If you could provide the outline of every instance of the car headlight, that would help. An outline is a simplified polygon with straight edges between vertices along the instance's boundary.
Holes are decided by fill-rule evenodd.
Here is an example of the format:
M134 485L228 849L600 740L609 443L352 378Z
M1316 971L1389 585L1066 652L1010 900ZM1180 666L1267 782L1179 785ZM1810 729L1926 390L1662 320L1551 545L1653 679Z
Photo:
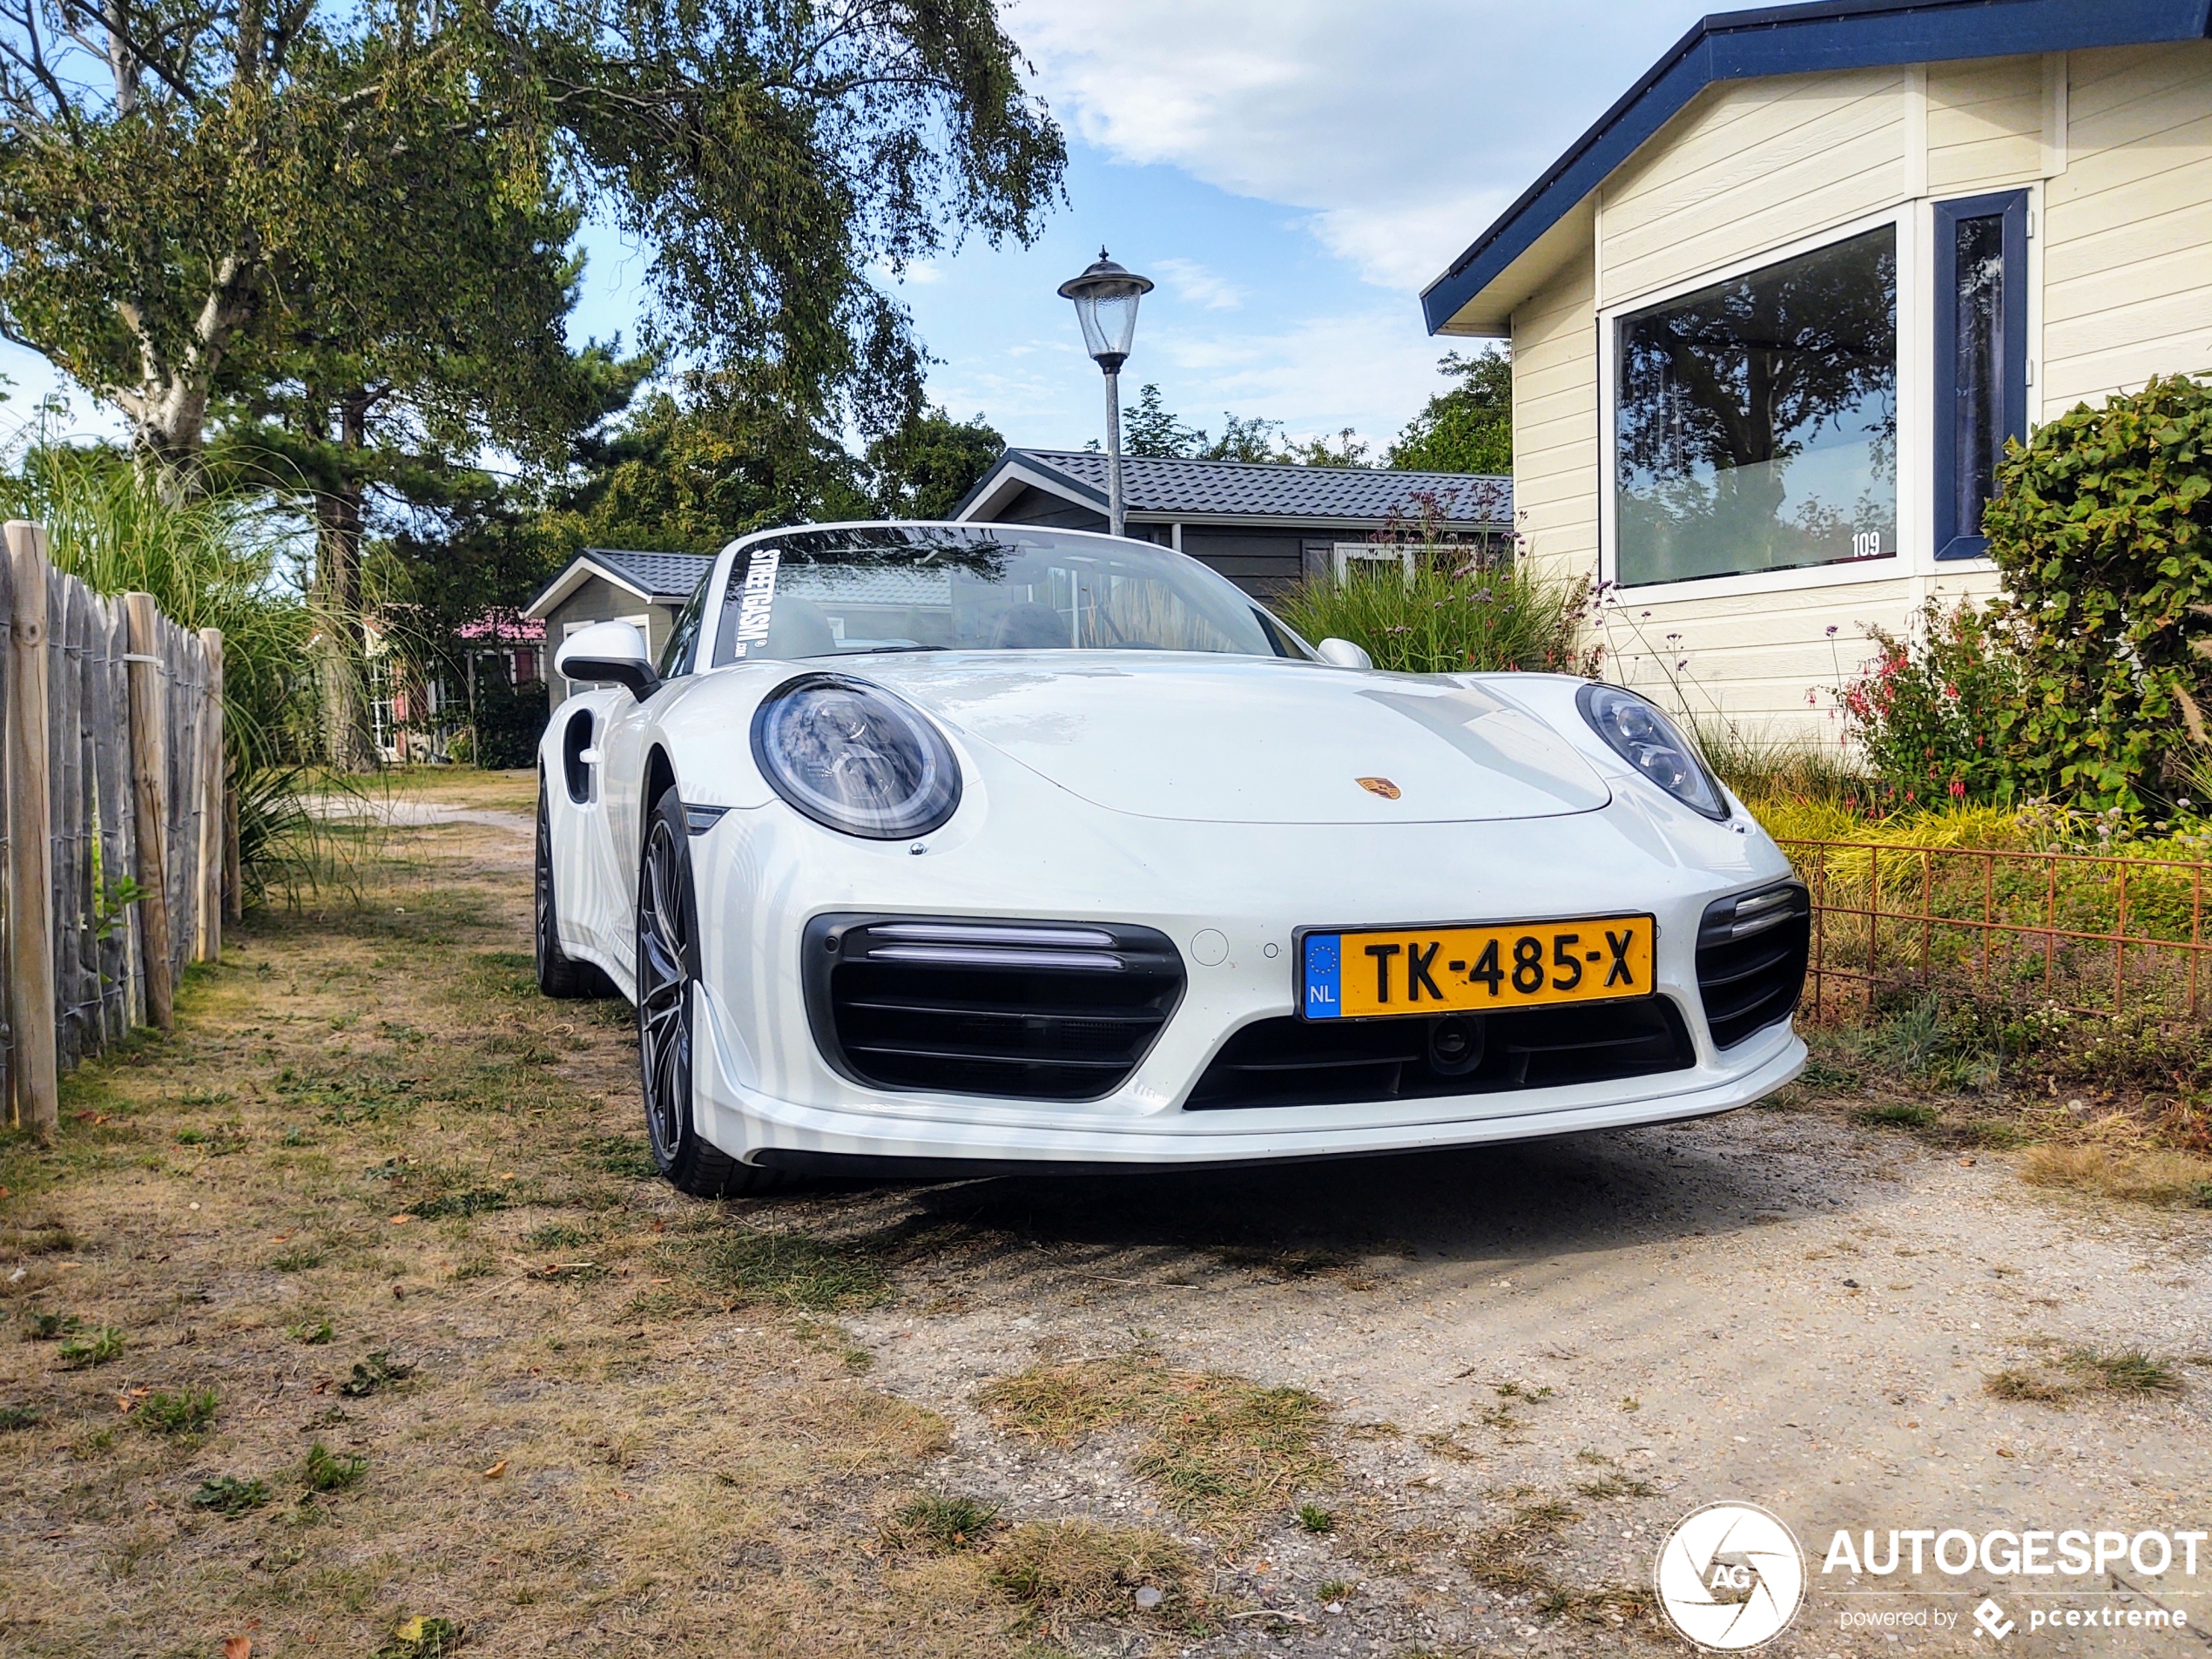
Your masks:
M752 726L752 751L763 776L783 799L807 817L841 833L873 839L896 839L933 832L950 819L961 801L961 782L957 761L942 733L919 711L880 687L842 676L814 673L791 680L770 693L756 711Z
M1613 686L1588 683L1579 691L1576 703L1582 716L1602 739L1635 770L1685 806L1716 821L1729 818L1730 809L1719 786L1693 749L1661 711L1642 697Z

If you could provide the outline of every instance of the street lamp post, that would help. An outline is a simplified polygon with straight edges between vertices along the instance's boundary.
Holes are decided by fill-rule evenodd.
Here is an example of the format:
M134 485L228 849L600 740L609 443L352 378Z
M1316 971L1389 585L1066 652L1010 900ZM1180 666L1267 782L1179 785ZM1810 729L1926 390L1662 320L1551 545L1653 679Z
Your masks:
M1100 259L1077 276L1059 286L1058 293L1074 302L1089 353L1104 374L1108 410L1109 499L1109 533L1118 537L1124 533L1124 516L1119 428L1118 372L1130 352L1139 300L1156 285L1111 260L1102 246Z

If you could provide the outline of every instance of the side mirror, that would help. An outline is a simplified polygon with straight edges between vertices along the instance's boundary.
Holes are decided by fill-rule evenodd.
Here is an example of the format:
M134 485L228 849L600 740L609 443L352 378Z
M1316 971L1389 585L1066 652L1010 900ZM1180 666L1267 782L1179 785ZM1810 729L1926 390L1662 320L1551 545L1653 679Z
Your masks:
M1321 641L1317 647L1318 653L1323 662L1339 667L1370 670L1373 667L1372 658L1365 650L1351 641L1339 637L1331 637Z
M563 644L556 657L556 671L570 681L611 682L624 686L641 701L657 689L661 681L650 658L645 640L632 624L616 621L597 623L579 631Z

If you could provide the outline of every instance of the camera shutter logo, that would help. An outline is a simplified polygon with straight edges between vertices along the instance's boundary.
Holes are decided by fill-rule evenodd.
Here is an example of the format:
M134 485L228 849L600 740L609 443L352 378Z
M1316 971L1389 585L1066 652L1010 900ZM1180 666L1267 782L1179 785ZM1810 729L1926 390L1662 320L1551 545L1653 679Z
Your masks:
M1802 1603L1805 1585L1804 1557L1789 1527L1771 1513L1751 1504L1718 1501L1694 1511L1677 1524L1661 1548L1656 1569L1656 1593L1669 1621L1682 1635L1701 1648L1730 1653L1764 1646L1787 1629Z

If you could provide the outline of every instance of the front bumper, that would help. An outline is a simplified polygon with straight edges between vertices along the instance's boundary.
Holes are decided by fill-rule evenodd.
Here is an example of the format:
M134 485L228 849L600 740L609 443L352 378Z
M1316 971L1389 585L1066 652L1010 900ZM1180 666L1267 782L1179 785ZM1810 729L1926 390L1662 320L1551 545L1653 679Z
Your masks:
M802 1104L775 1097L739 1082L725 1014L711 997L701 997L694 1096L699 1127L710 1142L749 1163L799 1167L845 1162L951 1169L1013 1164L1204 1166L1411 1151L1660 1123L1713 1115L1752 1103L1795 1078L1806 1064L1806 1047L1788 1025L1776 1025L1716 1062L1652 1077L1513 1094L1197 1113L1171 1110L1138 1116L1062 1109L1047 1114L1015 1103L974 1098L953 1107L941 1097L887 1096L833 1106Z

